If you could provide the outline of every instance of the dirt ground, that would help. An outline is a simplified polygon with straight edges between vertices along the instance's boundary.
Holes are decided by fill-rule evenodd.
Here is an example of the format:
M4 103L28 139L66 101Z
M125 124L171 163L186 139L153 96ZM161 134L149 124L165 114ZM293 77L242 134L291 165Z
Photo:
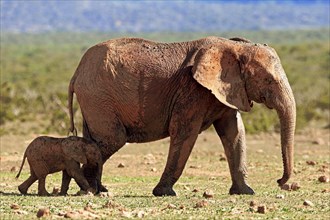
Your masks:
M104 167L103 183L110 191L116 195L118 200L136 196L143 198L151 195L151 191L158 181L165 166L169 142L168 138L159 141L141 144L128 144L107 161ZM206 190L211 188L218 197L216 201L230 200L228 193L231 184L228 166L220 140L214 131L209 130L200 134L182 176L174 188L178 194L190 198L192 189ZM330 204L323 201L328 201L330 189L329 183L320 184L317 180L322 175L329 177L330 157L330 138L329 129L314 129L310 128L297 133L295 137L295 163L294 174L290 181L299 183L303 190L297 197L299 201L306 195L320 205L326 203L325 208L313 210L317 213L326 210L330 210ZM280 145L280 136L276 132L271 134L247 135L247 156L249 176L248 181L259 195L256 199L261 199L273 193L274 197L280 192L275 181L282 176L282 163ZM23 136L7 135L1 137L0 168L0 195L4 201L1 205L0 209L9 216L6 207L15 197L9 197L20 195L16 187L28 177L29 168L26 162L20 179L15 179L26 147L38 134L32 134ZM46 183L49 193L55 187L60 187L60 174L54 174L47 178ZM69 193L75 193L78 189L73 181ZM30 193L34 194L38 191L36 182L30 189ZM286 217L291 217L297 211L291 210ZM232 212L228 213L224 211L223 214L230 214L226 217L235 217ZM306 218L304 211L301 217ZM303 207L302 201L298 208ZM272 211L272 216L277 211Z

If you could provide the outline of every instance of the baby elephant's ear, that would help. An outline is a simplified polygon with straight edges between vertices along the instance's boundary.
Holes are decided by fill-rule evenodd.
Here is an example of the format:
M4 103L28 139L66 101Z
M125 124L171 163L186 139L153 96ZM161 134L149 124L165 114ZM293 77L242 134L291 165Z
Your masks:
M86 152L85 152L82 144L78 141L77 142L73 141L64 141L62 146L63 152L67 157L71 158L76 161L82 164L87 164Z
M219 101L229 107L234 109L238 109L244 111L250 111L251 107L250 106L245 88L245 84L241 76L241 71L237 55L231 49L227 48L220 48L213 46L209 47L200 49L195 58L194 65L192 70L193 78L200 84L211 91Z

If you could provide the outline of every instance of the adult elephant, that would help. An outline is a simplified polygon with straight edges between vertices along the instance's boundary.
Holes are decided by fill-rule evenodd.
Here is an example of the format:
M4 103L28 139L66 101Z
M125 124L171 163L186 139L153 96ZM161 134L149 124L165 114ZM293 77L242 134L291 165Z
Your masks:
M144 143L170 136L170 147L165 169L159 182L153 191L154 196L177 195L172 187L180 177L199 133L213 125L222 142L229 165L232 182L229 194L253 194L254 192L246 182L246 149L245 130L239 111L247 112L251 110L252 102L263 103L269 108L274 108L278 114L281 126L281 141L284 170L282 178L277 181L280 186L288 181L293 169L293 148L296 112L294 97L279 58L274 49L266 45L255 44L241 38L227 39L216 37L208 37L195 41L176 43L160 43L134 38L126 38L110 40L91 47L84 55L69 85L69 109L71 113L71 130L74 130L72 111L72 95L76 93L83 117L83 136L93 140L100 146L104 162L127 142ZM85 175L93 179L93 170L85 168Z

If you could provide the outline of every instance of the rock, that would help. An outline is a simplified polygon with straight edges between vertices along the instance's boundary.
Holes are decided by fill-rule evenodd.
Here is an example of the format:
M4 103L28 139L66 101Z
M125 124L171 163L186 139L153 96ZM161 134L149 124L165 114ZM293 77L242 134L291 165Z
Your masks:
M121 163L119 163L117 167L120 168L124 168L125 166L125 164Z
M167 207L169 209L175 209L177 207L173 204L168 204Z
M157 169L153 167L154 168L151 168L152 173L153 172L156 172L157 170Z
M308 206L314 206L314 205L311 201L307 200L304 200L303 205Z
M11 204L10 208L16 210L20 209L20 206L18 204L14 203L12 204Z
M220 156L219 160L222 161L227 161L226 156L224 154L220 154Z
M275 198L280 199L284 199L286 197L282 194L280 194L275 196L277 197Z
M307 165L309 165L313 166L317 164L317 162L313 161L306 161Z
M259 207L258 205L257 211L258 213L265 214L267 210L266 206L264 205L260 205Z
M146 215L147 214L143 211L139 211L136 213L136 217L141 218L145 217Z
M203 193L203 197L206 198L213 198L214 196L214 195L213 191L206 191Z
M110 192L100 192L99 195L102 199L103 198L113 197L113 194Z
M195 188L195 189L192 190L192 192L197 193L195 192L199 192L199 190Z
M252 207L256 206L258 204L256 202L252 200L253 201L250 201L249 205Z
M53 189L52 194L55 195L59 195L60 191L60 188L56 187L53 187Z
M13 166L10 170L10 172L17 172L18 168L15 166Z
M37 213L37 217L39 218L44 217L46 217L50 215L50 210L47 208L40 208Z
M281 186L282 191L283 190L290 191L291 189L290 185L289 184L285 184Z
M122 210L121 217L128 218L132 218L133 217L132 212L124 211L123 212Z
M202 208L208 206L208 201L204 200L197 202L194 207L195 208Z
M318 138L314 140L313 139L312 144L319 145L324 145L325 143L323 139L322 138Z
M319 182L325 183L329 182L329 177L322 175L324 176L321 176L318 178Z
M301 188L299 184L295 182L294 181L291 185L291 190L296 191Z

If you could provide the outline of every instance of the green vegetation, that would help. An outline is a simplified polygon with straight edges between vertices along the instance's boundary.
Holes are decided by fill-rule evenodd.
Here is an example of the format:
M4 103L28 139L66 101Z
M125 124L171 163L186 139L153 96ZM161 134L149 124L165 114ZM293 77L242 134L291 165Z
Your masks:
M68 121L66 105L67 95L67 85L82 55L87 48L97 43L111 38L124 36L123 34L88 33L52 33L35 35L31 34L21 35L1 33L1 88L0 135L8 133L26 133L32 131L37 133L46 132L59 132L65 135L68 125ZM322 126L329 122L329 83L330 75L329 71L330 57L328 28L319 30L301 31L282 31L231 33L153 33L133 35L159 41L182 41L200 38L210 35L229 37L236 36L243 36L255 42L268 43L278 51L292 87L297 101L298 117L298 128L302 128L314 121L322 121ZM243 114L247 132L271 131L277 130L278 122L275 111L271 111L260 105L255 105L252 113ZM29 123L31 124L25 129L17 129L17 128ZM130 34L125 34L125 36L133 36ZM78 109L77 103L74 110ZM78 119L76 123L82 123Z

